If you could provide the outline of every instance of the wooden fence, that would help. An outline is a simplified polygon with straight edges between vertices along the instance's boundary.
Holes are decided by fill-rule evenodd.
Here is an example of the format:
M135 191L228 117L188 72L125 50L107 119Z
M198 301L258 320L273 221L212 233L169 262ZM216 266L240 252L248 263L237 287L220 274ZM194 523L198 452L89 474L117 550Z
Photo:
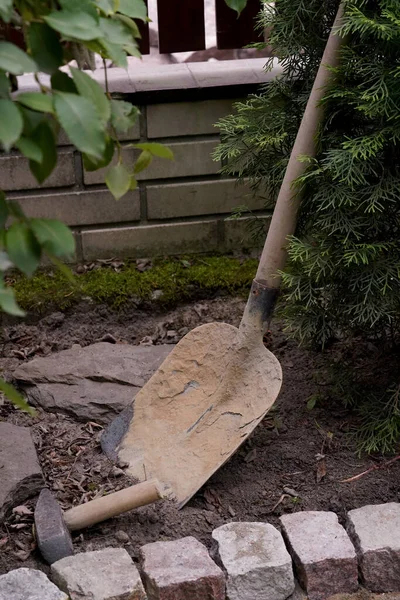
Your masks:
M205 50L206 46L205 21L204 14L204 0L157 0L158 18L159 52L163 54L180 52ZM262 34L255 31L256 18L261 9L261 0L248 0L246 7L238 18L237 13L228 7L224 0L215 0L215 5L217 40L217 49L238 49L251 43L262 41ZM140 47L142 54L149 54L149 25L140 24L142 38Z

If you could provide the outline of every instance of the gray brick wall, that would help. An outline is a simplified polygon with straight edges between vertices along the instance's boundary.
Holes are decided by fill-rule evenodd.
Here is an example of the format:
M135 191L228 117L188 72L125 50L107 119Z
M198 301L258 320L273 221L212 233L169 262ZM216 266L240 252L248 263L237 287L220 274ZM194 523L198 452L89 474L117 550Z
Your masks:
M59 218L73 228L77 241L77 261L124 256L134 257L195 252L230 251L253 247L254 243L245 219L229 220L229 216L235 207L245 204L268 224L262 198L255 197L248 185L237 185L235 181L218 175L221 165L211 159L211 153L219 142L219 135L214 123L231 112L234 99L209 100L152 104L141 107L140 122L121 140L123 147L138 140L160 141L174 150L174 161L155 159L148 169L140 174L139 188L118 202L113 199L104 184L105 171L90 173L84 172L80 155L71 148L66 136L60 136L58 165L51 177L40 187L29 172L27 160L16 153L0 156L0 187L20 202L27 214L36 217ZM127 164L134 161L136 150L124 147L123 154Z

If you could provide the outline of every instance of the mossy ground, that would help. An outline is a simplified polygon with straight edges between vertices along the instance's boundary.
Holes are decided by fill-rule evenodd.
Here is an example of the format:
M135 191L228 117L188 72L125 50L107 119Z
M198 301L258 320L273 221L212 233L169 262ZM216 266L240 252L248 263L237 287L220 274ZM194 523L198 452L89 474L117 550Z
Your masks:
M256 271L257 261L250 258L244 259L222 256L203 256L195 258L189 257L155 261L150 269L143 272L138 271L135 262L127 263L118 271L106 266L75 275L73 283L59 270L49 269L40 270L30 279L17 275L11 282L15 290L18 303L21 307L30 312L42 313L49 309L62 310L84 299L90 298L93 302L104 303L116 308L133 301L144 302L152 300L155 291L159 290L155 302L170 306L197 297L204 297L215 293L246 294Z

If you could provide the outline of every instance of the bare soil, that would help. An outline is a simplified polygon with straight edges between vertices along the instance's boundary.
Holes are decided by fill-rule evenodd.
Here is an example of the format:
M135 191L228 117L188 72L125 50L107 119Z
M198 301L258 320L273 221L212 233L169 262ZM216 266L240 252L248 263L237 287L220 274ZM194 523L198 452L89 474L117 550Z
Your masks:
M279 515L300 510L327 510L336 512L343 523L348 510L366 505L400 500L400 460L349 483L340 482L376 465L383 465L387 457L358 457L352 431L357 418L339 402L329 399L308 410L307 403L313 394L320 393L325 371L344 351L339 342L324 353L300 348L285 335L280 324L275 322L266 342L281 362L284 374L283 388L274 408L239 451L208 483L182 511L169 502L142 508L86 530L74 536L77 551L124 545L136 561L140 545L158 540L169 540L192 535L209 546L213 528L233 520L266 521L279 527ZM242 299L226 297L188 304L167 312L129 308L116 312L105 306L81 304L63 314L49 315L39 320L4 326L0 349L0 367L8 376L23 361L62 350L76 343L87 345L101 339L137 344L147 337L158 343L177 340L190 329L204 322L224 321L238 326L244 305ZM33 419L16 410L6 402L0 408L0 418L20 425L31 426L47 484L54 492L63 508L130 485L131 481L102 455L99 442L102 430L98 424L78 422L69 417L41 412ZM0 574L21 566L47 569L35 547L31 513L36 499L32 499L0 528Z

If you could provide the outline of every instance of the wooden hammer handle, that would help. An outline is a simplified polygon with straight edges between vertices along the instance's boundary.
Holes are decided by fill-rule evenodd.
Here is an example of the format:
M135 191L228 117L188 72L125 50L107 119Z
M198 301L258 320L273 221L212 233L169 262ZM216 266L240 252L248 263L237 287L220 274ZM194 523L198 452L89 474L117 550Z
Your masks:
M64 514L64 520L69 530L73 531L82 529L118 515L138 507L146 505L155 502L163 497L157 480L153 480L138 484L114 493L104 496L68 510Z

